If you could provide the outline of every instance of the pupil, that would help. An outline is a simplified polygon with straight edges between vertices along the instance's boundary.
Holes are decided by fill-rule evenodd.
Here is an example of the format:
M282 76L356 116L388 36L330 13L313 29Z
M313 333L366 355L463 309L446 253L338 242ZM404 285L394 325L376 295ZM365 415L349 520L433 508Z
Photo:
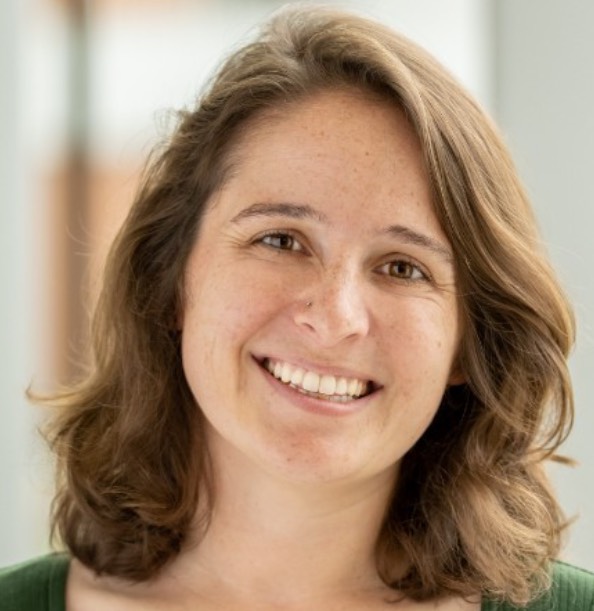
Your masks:
M407 276L409 271L409 264L404 262L399 262L395 264L395 271L396 275L403 276Z

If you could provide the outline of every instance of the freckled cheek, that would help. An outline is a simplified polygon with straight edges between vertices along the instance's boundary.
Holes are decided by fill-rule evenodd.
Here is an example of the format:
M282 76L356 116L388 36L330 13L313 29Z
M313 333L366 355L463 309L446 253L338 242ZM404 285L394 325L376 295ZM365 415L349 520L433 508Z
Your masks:
M447 377L456 347L457 329L454 316L450 322L436 307L416 308L403 306L397 314L393 316L384 336L385 340L389 342L387 348L397 373L405 381L412 387L411 392L414 392L414 385L420 380L437 383Z
M207 326L204 331L215 345L215 349L222 350L229 356L241 352L247 343L252 339L277 316L278 312L284 308L288 299L279 283L273 283L264 277L246 273L241 274L231 273L227 270L224 274L205 279L207 289L202 292L197 310L198 324Z
M229 315L243 320L247 324L268 320L279 309L283 308L290 298L279 283L273 284L256 277L248 277L229 295L227 307Z

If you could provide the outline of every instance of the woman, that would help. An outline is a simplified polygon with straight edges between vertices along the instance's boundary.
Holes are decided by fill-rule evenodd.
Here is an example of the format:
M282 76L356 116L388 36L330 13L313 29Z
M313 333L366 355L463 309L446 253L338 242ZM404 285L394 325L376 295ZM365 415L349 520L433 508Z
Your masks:
M62 478L54 509L54 526L69 551L5 571L0 588L11 609L383 609L594 609L594 576L555 561L564 521L542 470L571 428L572 396L566 361L573 339L573 316L543 252L530 207L505 148L485 115L444 69L418 47L380 25L342 12L310 7L285 11L267 25L257 40L230 56L193 112L186 112L163 153L154 161L110 255L94 328L94 368L83 384L53 400L63 408L52 435Z

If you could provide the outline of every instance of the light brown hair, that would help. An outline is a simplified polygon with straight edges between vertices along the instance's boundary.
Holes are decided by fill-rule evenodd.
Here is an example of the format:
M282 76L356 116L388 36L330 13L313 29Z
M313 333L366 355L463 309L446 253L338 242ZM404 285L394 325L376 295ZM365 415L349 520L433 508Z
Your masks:
M94 321L92 370L80 384L52 400L62 408L49 436L57 455L61 483L54 505L54 526L72 554L96 571L134 580L150 579L183 548L200 501L206 526L212 495L209 485L208 455L202 438L202 416L183 376L176 321L182 300L184 268L209 197L223 184L237 138L254 117L301 100L325 88L352 87L378 94L405 112L420 141L433 191L435 210L454 249L464 323L460 362L466 383L447 390L434 422L403 460L400 478L377 544L377 569L386 583L416 599L477 592L523 604L548 586L548 563L558 552L563 518L543 473L543 462L554 454L572 424L572 396L566 361L574 335L572 313L543 252L531 209L506 148L486 115L440 64L411 42L378 23L331 9L308 7L283 11L264 27L258 38L229 57L193 110L182 112L176 130L149 167L130 213L110 253ZM404 574L393 574L394 559L401 554L411 563Z

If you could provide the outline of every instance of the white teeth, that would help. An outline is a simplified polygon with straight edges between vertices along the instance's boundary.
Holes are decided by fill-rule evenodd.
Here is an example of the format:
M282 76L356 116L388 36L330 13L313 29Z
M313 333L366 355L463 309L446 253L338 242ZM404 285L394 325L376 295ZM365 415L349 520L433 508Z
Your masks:
M335 393L336 385L336 377L329 375L323 375L320 379L319 389L319 393L326 395L332 395Z
M299 386L301 385L305 374L304 370L300 368L296 368L293 372L291 376L290 383L294 385Z
M289 383L291 380L292 372L292 368L288 363L284 363L282 367L282 370L281 379L284 384Z
M337 381L336 386L335 393L339 395L345 395L347 394L348 386L348 382L346 378L342 377L340 377Z
M348 381L347 393L353 396L354 396L358 395L359 391L359 380L355 379L352 379Z
M298 389L311 393L320 394L332 399L348 400L361 396L367 388L367 383L362 380L354 378L337 377L327 374L320 375L311 371L306 371L299 367L295 367L288 363L266 359L265 364L266 369L277 379Z
M305 390L316 393L319 392L319 387L320 379L319 375L313 372L309 371L305 373L301 386Z
M277 362L275 365L274 370L274 375L275 377L280 379L282 374L282 369L283 367L281 362Z

